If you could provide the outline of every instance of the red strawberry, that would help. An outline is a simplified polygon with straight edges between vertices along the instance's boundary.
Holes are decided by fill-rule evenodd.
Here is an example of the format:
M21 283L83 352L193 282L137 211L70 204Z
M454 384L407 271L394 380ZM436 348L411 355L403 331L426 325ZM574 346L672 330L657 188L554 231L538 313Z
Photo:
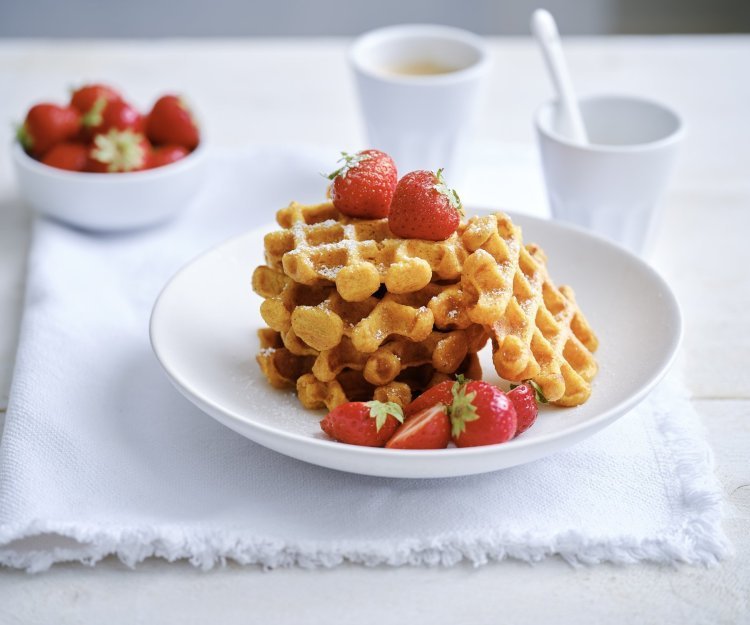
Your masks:
M171 144L180 145L190 150L194 149L199 144L199 131L191 112L186 103L176 95L165 95L158 99L147 117L146 128L146 134L150 141L156 144Z
M546 399L535 383L531 381L528 381L520 385L511 385L511 389L507 394L513 403L517 414L517 424L516 437L527 430L535 421L538 415L538 402L547 403Z
M55 144L72 139L77 135L81 124L79 112L71 107L64 107L48 103L42 103L31 107L22 126L18 129L17 138L26 151L39 159Z
M453 397L451 390L455 382L452 380L446 380L428 389L408 404L404 410L405 417L407 418L427 408L440 404L447 406L451 404ZM463 380L462 376L458 377Z
M56 144L48 151L41 160L44 164L61 169L80 172L85 171L88 160L88 147L80 143L66 142Z
M100 115L104 108L107 102L122 100L121 93L106 85L100 84L87 84L77 89L72 93L70 105L75 108L85 117L92 114Z
M455 383L452 390L453 400L449 410L452 427L452 439L458 447L488 445L506 442L515 435L517 427L516 411L513 404L503 391L491 384L481 381L471 381L465 384Z
M427 408L408 418L388 441L385 447L396 449L441 449L447 447L451 437L451 425L446 406L439 403Z
M389 218L389 227L394 234L403 238L415 238L437 241L447 239L459 226L462 208L460 199L455 191L447 187L442 175L443 170L439 169L436 174L425 170L421 170L408 173L399 181L393 196Z
M388 215L398 179L396 167L390 156L380 151L371 149L359 152L353 155L343 152L340 161L344 165L327 177L332 181L331 196L334 206L342 213L350 216L369 219L381 218Z
M368 401L370 402L348 402L337 407L326 415L320 423L321 429L337 441L355 445L378 447L383 447L403 421L403 412L400 406L393 402Z
M84 117L84 128L90 136L104 134L113 129L122 131L127 130L138 132L143 132L144 124L144 119L140 112L127 102L121 100L105 101L100 111L96 107Z
M185 148L181 146L172 145L154 148L149 156L147 168L154 168L159 167L173 163L183 158L189 154L189 151Z
M87 170L93 172L106 173L136 171L144 169L147 165L151 147L143 135L132 130L121 130L111 129L108 133L96 135L89 156L89 162Z

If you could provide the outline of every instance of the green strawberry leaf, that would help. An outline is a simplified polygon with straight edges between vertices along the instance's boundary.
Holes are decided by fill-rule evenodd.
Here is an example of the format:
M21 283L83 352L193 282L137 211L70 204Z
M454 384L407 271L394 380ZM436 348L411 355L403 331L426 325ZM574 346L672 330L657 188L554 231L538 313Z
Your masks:
M372 155L359 153L355 154L349 154L346 152L341 152L342 157L336 162L344 164L338 169L326 176L329 180L333 180L339 176L345 178L348 172L352 169L358 166L361 162L372 158Z
M102 123L102 114L107 104L107 99L101 96L96 99L96 100L90 110L82 116L81 123L83 126L88 128L97 126Z
M383 402L374 400L365 403L370 409L370 416L376 420L376 431L380 431L387 419L389 415L394 417L402 424L404 420L403 410L400 405L394 402Z
M447 198L453 207L463 215L463 206L459 196L455 190L448 187L444 179L443 174L444 168L440 168L436 173L437 184L435 184L433 188L439 193Z
M25 124L18 124L15 128L15 135L17 140L20 144L26 151L30 150L33 146L33 140L28 131Z
M451 390L453 399L448 411L451 421L452 436L455 438L464 432L466 428L466 423L479 419L476 406L472 404L477 392L466 393L466 385L462 379L455 382Z
M549 403L543 392L540 386L533 380L529 379L522 383L527 383L533 388L535 395L535 399L540 403L545 404ZM510 384L510 391L522 385L520 384Z

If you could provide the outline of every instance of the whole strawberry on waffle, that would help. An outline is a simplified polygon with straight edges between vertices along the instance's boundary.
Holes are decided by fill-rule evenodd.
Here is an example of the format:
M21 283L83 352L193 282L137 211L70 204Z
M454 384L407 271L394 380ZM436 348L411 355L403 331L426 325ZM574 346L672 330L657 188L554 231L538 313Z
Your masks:
M398 180L396 167L388 155L373 149L352 155L342 154L341 166L331 176L330 201L310 206L293 202L276 214L280 229L267 234L264 241L266 263L255 269L252 288L262 297L261 314L268 327L261 330L258 363L271 384L277 388L293 387L304 407L334 409L348 402L378 401L405 407L422 391L461 375L477 381L483 377L477 354L491 338L494 364L499 375L513 384L530 380L549 402L566 406L579 405L587 400L597 368L593 355L597 341L568 287L557 288L547 274L546 258L539 247L523 245L520 229L503 213L463 220L459 195L446 185L442 172L412 171Z

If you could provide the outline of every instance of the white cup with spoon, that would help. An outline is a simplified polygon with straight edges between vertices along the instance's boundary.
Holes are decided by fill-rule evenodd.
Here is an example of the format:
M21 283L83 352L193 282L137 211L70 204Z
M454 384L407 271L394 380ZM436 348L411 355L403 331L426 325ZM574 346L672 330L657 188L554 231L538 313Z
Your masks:
M644 98L621 95L604 95L577 99L573 90L554 20L547 11L539 10L532 15L531 30L539 42L558 98L543 105L536 113L535 123L552 217L589 228L642 255L648 252L658 220L658 205L674 165L679 145L684 137L684 125L679 115L667 106Z

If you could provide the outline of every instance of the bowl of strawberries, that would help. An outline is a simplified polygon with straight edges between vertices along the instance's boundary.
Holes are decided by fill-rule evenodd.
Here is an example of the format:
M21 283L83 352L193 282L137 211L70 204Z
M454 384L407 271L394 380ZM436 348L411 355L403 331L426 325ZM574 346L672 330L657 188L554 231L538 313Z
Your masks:
M142 113L118 91L104 84L88 84L74 90L69 102L63 105L45 102L31 106L17 132L17 140L13 146L13 159L20 192L25 202L38 213L86 230L105 231L137 229L161 223L174 216L190 204L202 185L205 159L199 126L187 104L178 96L169 94L159 97L147 113Z

